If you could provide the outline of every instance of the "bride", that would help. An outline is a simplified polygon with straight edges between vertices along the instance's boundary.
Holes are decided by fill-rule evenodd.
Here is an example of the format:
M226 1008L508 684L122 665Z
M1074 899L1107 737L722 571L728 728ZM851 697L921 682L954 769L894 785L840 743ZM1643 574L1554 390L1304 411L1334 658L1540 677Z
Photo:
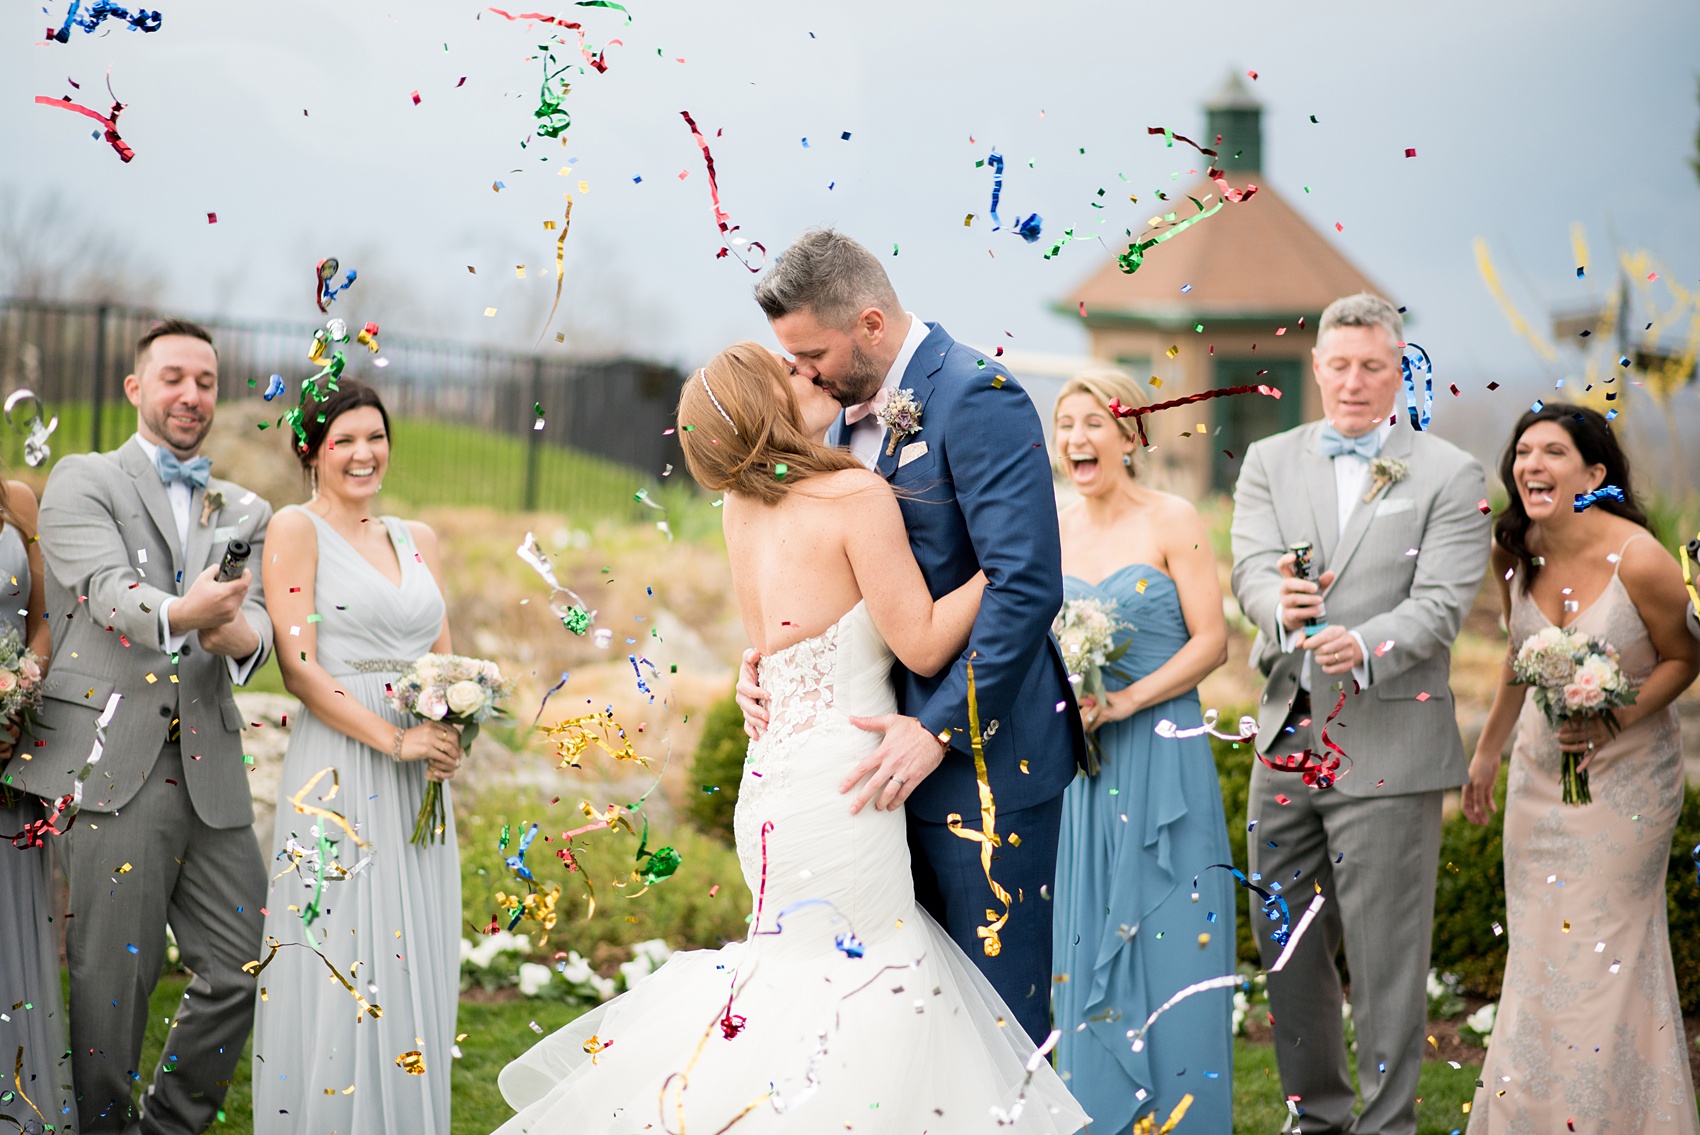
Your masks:
M677 954L642 984L560 1029L503 1070L498 1084L517 1114L500 1133L756 1132L1070 1133L1088 1120L990 985L940 927L915 904L902 808L883 790L874 807L852 814L842 781L880 739L850 722L893 712L892 653L914 672L935 673L963 650L979 604L983 575L933 603L909 548L896 498L880 476L820 440L841 409L834 398L794 375L761 345L747 342L730 347L686 382L677 414L686 461L703 488L725 494L724 523L734 590L751 643L761 651L761 684L771 695L771 725L749 750L736 813L737 849L755 909L748 939L721 949Z

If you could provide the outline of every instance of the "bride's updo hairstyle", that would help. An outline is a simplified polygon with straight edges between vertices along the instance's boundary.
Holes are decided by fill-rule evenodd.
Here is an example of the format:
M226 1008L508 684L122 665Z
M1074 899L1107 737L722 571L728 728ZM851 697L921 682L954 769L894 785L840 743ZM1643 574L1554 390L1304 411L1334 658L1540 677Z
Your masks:
M1149 404L1149 398L1138 382L1121 370L1105 366L1084 368L1065 383L1057 395L1053 408L1053 440L1052 465L1054 473L1061 478L1067 478L1066 460L1061 441L1055 438L1054 425L1062 402L1073 395L1085 393L1109 413L1109 405L1113 400L1123 407L1143 407ZM1134 419L1117 417L1115 423L1119 433L1125 438L1137 444L1132 454L1133 462L1124 468L1129 477L1136 479L1145 466L1147 458L1146 447L1138 445Z
M745 495L765 503L776 503L794 486L816 475L864 467L850 452L832 449L813 441L803 432L798 409L785 369L766 347L747 341L729 347L688 378L682 390L677 415L680 440L691 475L704 490Z

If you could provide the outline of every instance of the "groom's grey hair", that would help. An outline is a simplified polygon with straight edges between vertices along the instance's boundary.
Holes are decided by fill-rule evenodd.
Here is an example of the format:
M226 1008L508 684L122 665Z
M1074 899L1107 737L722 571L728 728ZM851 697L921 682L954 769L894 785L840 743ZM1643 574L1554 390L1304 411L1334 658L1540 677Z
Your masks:
M1319 344L1327 332L1337 327L1378 327L1384 329L1390 337L1393 350L1398 351L1404 342L1402 317L1398 309L1388 301L1370 293L1359 293L1332 301L1323 312L1318 327L1317 338Z
M810 229L777 257L772 268L755 287L755 299L770 321L800 310L809 310L822 325L838 329L848 328L860 312L875 307L892 316L903 310L892 285L878 258L858 242L830 228Z

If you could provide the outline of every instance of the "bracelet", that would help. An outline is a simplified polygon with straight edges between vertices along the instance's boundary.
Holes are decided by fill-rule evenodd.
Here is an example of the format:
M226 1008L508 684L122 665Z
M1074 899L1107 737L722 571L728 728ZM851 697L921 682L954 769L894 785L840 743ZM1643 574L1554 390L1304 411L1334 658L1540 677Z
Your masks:
M402 756L400 756L405 734L405 731L398 726L395 731L394 739L391 748L390 755L391 761L399 764Z

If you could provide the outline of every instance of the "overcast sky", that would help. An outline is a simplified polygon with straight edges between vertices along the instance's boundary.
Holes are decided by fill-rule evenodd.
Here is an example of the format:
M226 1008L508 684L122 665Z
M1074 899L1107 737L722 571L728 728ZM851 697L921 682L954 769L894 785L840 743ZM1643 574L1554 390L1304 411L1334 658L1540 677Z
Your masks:
M906 305L968 341L1082 353L1085 334L1047 308L1111 254L1095 243L1076 243L1048 262L1041 253L1065 227L1114 238L1151 215L1147 196L1195 164L1144 133L1151 124L1201 132L1201 102L1234 68L1265 103L1266 178L1410 310L1443 375L1540 381L1541 369L1499 313L1474 269L1471 238L1486 237L1513 292L1531 313L1587 295L1572 264L1569 223L1584 222L1601 263L1611 242L1654 250L1677 280L1700 285L1700 188L1693 173L1700 8L1693 0L1374 3L971 3L628 0L632 22L611 10L561 6L607 54L608 72L571 75L569 144L532 139L541 30L442 0L151 0L164 14L159 33L74 31L69 44L41 42L68 3L10 2L0 18L0 187L25 198L58 194L102 241L159 267L167 301L189 311L309 320L314 261L333 254L361 273L340 314L384 317L392 328L532 346L553 293L554 235L543 229L574 193L563 306L575 344L610 341L655 357L691 364L729 341L766 333L749 295L752 277L719 249L703 159L678 112L689 109L709 136L730 221L775 251L809 224L835 223L883 255ZM85 119L31 101L68 93L104 111L108 66L135 161L124 166ZM1035 246L989 228L990 171L974 166L995 146L1008 158L1001 214L1041 213L1047 238Z

